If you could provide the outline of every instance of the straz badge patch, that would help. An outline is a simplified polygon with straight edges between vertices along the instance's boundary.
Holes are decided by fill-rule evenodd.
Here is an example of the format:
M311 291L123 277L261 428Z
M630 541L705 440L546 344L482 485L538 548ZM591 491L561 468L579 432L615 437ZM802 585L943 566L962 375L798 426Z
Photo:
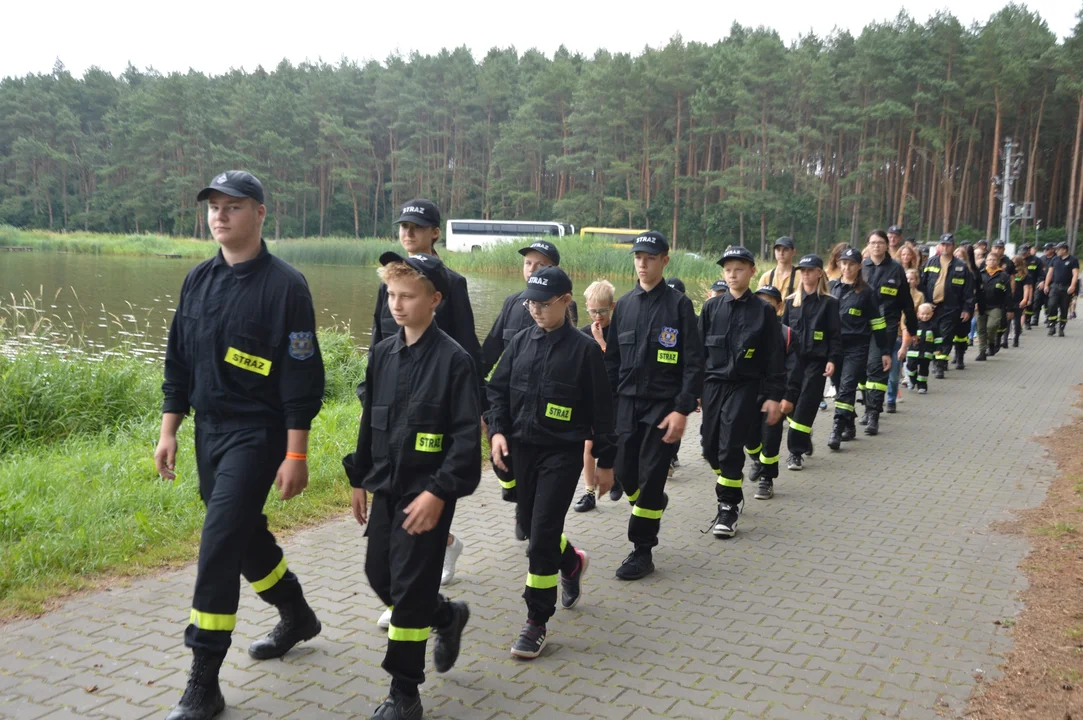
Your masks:
M288 351L290 356L297 360L305 360L313 356L315 350L314 333L310 331L304 332L294 332L289 335L290 342Z
M659 344L667 348L672 348L677 345L679 329L668 327L662 327L658 340Z
M270 372L272 364L270 360L242 352L233 347L229 347L224 361L241 369L256 373L264 376L268 376Z

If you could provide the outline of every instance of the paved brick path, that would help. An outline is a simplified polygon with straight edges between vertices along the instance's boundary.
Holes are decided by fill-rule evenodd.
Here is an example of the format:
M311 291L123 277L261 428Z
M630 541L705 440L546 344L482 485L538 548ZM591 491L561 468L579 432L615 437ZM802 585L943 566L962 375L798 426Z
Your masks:
M696 451L698 443L686 440L655 558L658 572L639 583L619 583L612 572L626 553L627 504L603 501L598 512L569 515L567 534L593 556L584 601L573 611L560 611L550 624L551 642L543 657L529 664L511 659L506 651L522 621L523 546L511 537L511 506L502 503L491 475L476 496L461 503L454 528L468 544L451 595L471 602L473 617L457 668L423 686L428 718L728 718L927 718L958 715L981 673L991 678L1011 639L994 621L1015 615L1024 581L1016 568L1027 549L1022 541L990 532L989 524L1041 500L1054 467L1031 437L1064 423L1080 380L1083 324L1072 322L1070 339L1051 339L1033 330L1018 348L934 382L929 396L905 395L898 415L885 417L881 437L856 439L834 455L825 446L828 412L816 420L817 452L801 474L784 471L774 501L749 501L737 538L724 542L699 533L713 517L713 478ZM160 718L180 695L189 658L181 642L195 569L190 568L73 600L36 621L14 623L0 630L0 718ZM324 635L279 661L254 662L243 649L273 626L276 617L245 588L235 642L223 671L229 718L366 718L384 695L387 680L380 667L386 636L374 626L380 609L364 578L362 535L352 520L344 519L296 535L286 550L324 624Z

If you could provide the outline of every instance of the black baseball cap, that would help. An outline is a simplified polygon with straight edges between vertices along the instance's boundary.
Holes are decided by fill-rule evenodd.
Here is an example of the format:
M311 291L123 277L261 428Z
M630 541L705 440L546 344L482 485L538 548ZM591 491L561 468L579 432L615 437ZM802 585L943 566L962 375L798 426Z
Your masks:
M1033 247L1032 245L1028 243L1023 243L1025 244L1021 245L1020 250L1028 250L1032 248Z
M560 255L559 251L555 245L547 241L540 240L534 242L530 245L522 248L518 251L520 255L525 256L532 251L538 252L550 259L556 265L560 265Z
M1054 247L1057 249L1069 249L1069 243L1065 241L1061 241Z
M206 200L212 192L219 192L234 197L246 197L251 198L263 205L265 197L263 187L260 181L253 175L245 171L237 170L228 170L216 176L209 185L203 188L197 195L197 203Z
M953 234L949 233L945 233L940 236L939 240L939 244L948 244L955 245L955 240Z
M1043 250L1047 250L1054 249L1054 246L1055 247L1053 243L1045 243L1043 246Z
M431 281L437 291L446 297L450 294L444 265L438 256L421 253L406 256L390 251L382 254L379 259L382 266L394 262L403 262Z
M521 296L524 300L543 301L568 293L572 293L573 287L572 282L566 273L560 268L554 265L540 268L533 273L527 281L526 289Z
M711 286L711 290L715 292L723 292L728 291L728 284L724 279L720 279L713 282Z
M789 249L795 249L794 241L791 237L787 236L782 236L777 239L774 244L774 247L782 246Z
M647 252L655 255L669 252L669 245L667 240L663 234L657 231L647 231L636 238L633 244L631 252Z
M988 246L989 244L988 240L986 239L979 239L975 244L976 246L981 245Z
M780 301L782 300L782 295L778 288L771 285L766 285L755 290L755 294L759 294L766 295Z
M716 263L723 267L727 261L734 260L740 260L748 263L755 267L755 257L747 248L740 246L731 246L725 250L722 256Z
M861 252L853 247L846 247L841 253L839 257L839 261L848 261L858 263L863 263L863 258Z
M683 294L686 294L686 287L682 280L676 277L666 279L666 283L668 286L677 290Z
M993 243L993 247L1005 247L1006 245L1005 241L998 239Z
M438 227L441 223L440 211L436 204L429 200L419 198L407 202L401 207L399 217L393 224L399 224L405 222L410 222L423 227Z
M809 254L802 257L797 266L799 269L812 268L817 268L822 270L824 268L824 264L822 258L815 254Z
M903 228L898 225L892 225L888 227L886 232L889 234L897 234L901 235L903 232Z

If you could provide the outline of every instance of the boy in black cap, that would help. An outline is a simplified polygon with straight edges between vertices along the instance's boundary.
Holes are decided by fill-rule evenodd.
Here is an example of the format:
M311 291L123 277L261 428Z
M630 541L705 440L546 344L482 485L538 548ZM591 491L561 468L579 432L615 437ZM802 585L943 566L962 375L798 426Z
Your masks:
M768 424L767 413L761 413L761 421L752 425L749 437L746 441L746 449L754 462L749 477L750 481L757 481L756 499L767 500L774 496L773 484L779 473L780 450L783 432L783 423ZM792 411L800 393L804 369L799 345L800 341L788 326L781 325L782 345L785 355L786 386L779 408L782 417L788 417ZM784 304L782 296L778 289L769 284L756 290L755 294L780 314ZM756 402L761 406L768 398L761 393Z
M1049 263L1045 281L1049 296L1047 307L1048 335L1053 336L1059 330L1059 336L1064 338L1070 300L1075 295L1079 278L1079 260L1069 254L1069 246L1067 242L1061 242L1056 245L1056 256Z
M235 628L242 574L262 599L279 609L280 621L266 638L253 642L247 652L257 660L280 657L298 643L319 635L322 626L305 599L299 582L269 529L262 509L273 484L285 501L303 492L308 483L307 448L310 425L322 406L324 370L317 339L312 299L304 275L268 251L260 236L266 211L262 184L248 172L227 170L197 194L197 201L208 201L207 222L220 249L217 255L193 268L185 279L169 332L164 368L162 426L153 461L163 479L175 479L176 433L193 406L196 410L196 454L200 496L206 507L190 619L183 638L193 655L190 677L182 699L167 717L171 720L207 720L221 713L226 705L217 679Z
M762 411L769 426L781 421L780 405L785 389L785 362L780 325L774 308L749 291L749 285L756 270L754 255L744 247L729 247L717 263L722 266L729 289L725 295L708 300L702 307L699 324L706 355L703 397L704 457L717 476L715 488L718 504L712 530L715 537L728 538L735 534L743 492L744 448L754 427L760 423Z
M465 602L450 602L439 594L445 551L457 499L473 493L480 481L480 414L475 366L467 352L434 323L434 315L449 287L442 263L436 256L419 253L406 258L391 252L380 257L384 293L400 331L371 348L364 384L368 403L361 420L356 451L343 461L352 488L352 511L359 524L368 526L365 571L373 590L392 611L383 666L392 677L389 697L374 711L373 720L420 720L423 714L418 687L424 680L426 642L431 628L435 629L434 664L437 672L448 672L458 657L462 632L470 616ZM374 495L371 510L367 505L366 491Z
M523 291L507 295L502 308L481 348L480 376L487 378L511 339L521 330L527 327L533 327L534 323L527 309ZM543 267L558 266L560 262L560 254L556 244L543 240L538 240L518 251L523 258L522 273L525 282L537 270ZM516 502L516 480L511 469L505 471L494 463L493 467L501 486L503 500L510 502ZM573 323L577 323L577 307L573 299L569 309L570 318ZM515 530L517 540L526 540L526 531L517 524Z
M540 268L529 277L522 295L536 324L518 333L509 343L488 385L490 408L487 414L493 466L512 471L518 480L517 520L529 536L529 567L524 595L529 616L511 650L513 656L531 660L539 655L547 642L547 622L555 612L558 583L561 587L561 606L573 608L581 598L581 580L589 564L586 553L575 548L563 534L565 516L569 510L583 465L583 442L592 440L594 457L598 459L597 486L606 493L613 483L613 405L602 354L597 342L577 330L567 317L573 287L569 278L558 266Z
M728 285L724 279L713 281L707 293L707 298L709 299L726 293L728 289Z
M769 285L778 289L783 298L789 297L800 284L800 270L793 267L793 258L795 254L795 244L793 239L787 235L777 239L774 245L774 254L777 266L762 274L758 282L758 287L762 288Z
M654 571L652 548L657 545L660 521L668 499L664 491L675 443L683 437L687 416L696 409L703 385L703 350L697 330L695 312L689 298L666 285L662 275L669 260L669 244L661 233L652 230L636 238L632 248L638 281L636 287L619 300L613 313L605 359L609 381L616 403L616 431L619 438L614 472L632 506L628 535L635 548L615 573L622 580L637 580Z

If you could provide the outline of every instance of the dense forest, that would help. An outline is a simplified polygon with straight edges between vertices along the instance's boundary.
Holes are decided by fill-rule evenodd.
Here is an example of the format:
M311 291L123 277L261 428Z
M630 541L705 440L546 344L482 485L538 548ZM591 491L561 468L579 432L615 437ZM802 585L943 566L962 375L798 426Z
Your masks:
M93 67L77 79L58 61L52 73L0 80L0 222L23 227L206 236L204 221L194 200L197 189L222 168L247 168L263 179L268 192L267 236L390 235L395 206L414 196L432 197L450 217L557 219L577 224L658 228L687 249L715 249L736 241L760 250L777 234L793 234L802 247L817 247L896 221L922 240L951 229L995 237L1000 209L996 182L1006 138L1012 137L1019 162L1013 200L1034 203L1034 218L1074 239L1083 202L1083 11L1072 35L1061 42L1039 16L1018 5L1007 5L983 24L967 27L947 13L921 23L903 13L892 22L786 43L772 29L735 26L715 44L688 43L678 37L634 56L599 50L590 58L560 50L551 58L533 50L493 49L479 61L465 48L364 63L310 63L212 76L129 68L118 77ZM1022 220L1013 231L1033 234L1033 220Z

